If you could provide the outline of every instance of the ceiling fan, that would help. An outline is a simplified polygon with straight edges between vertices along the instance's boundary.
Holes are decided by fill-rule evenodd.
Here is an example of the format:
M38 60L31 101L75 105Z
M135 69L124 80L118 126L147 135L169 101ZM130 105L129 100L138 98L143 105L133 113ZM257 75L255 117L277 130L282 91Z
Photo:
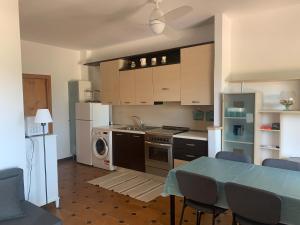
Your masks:
M159 4L164 0L153 0L154 5L155 3L155 7L152 11L150 15L149 22L148 24L151 30L156 34L162 34L167 26L169 26L169 22L179 19L179 18L184 16L190 12L191 10L192 12L192 7L190 6L185 5L174 9L165 13L160 9Z

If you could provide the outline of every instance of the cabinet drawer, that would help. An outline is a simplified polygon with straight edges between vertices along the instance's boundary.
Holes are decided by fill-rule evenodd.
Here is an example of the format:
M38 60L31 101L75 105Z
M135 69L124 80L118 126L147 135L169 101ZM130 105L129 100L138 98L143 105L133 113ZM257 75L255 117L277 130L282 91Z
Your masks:
M207 141L192 140L188 139L182 139L176 138L174 139L173 150L173 154L174 158L179 159L190 161L203 156L208 156L208 146Z

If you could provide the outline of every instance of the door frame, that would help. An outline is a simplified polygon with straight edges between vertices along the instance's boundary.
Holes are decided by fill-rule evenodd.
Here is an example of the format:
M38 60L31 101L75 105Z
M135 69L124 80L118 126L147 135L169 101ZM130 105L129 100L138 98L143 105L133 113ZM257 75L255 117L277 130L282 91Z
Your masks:
M46 81L46 93L47 97L46 101L47 101L48 108L52 116L52 97L51 80L51 75L47 75L31 74L23 73L22 76L22 82L24 78L25 79L41 79ZM53 125L51 124L49 124L49 133L51 134L53 131ZM25 115L25 110L24 112L24 117Z

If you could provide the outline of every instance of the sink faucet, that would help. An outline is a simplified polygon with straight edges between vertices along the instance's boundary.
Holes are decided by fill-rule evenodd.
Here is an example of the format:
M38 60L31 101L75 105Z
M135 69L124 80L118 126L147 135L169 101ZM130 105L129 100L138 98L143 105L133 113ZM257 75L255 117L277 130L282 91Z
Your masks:
M136 124L137 124L140 129L141 129L145 126L144 125L140 117L136 116L132 116L132 118Z

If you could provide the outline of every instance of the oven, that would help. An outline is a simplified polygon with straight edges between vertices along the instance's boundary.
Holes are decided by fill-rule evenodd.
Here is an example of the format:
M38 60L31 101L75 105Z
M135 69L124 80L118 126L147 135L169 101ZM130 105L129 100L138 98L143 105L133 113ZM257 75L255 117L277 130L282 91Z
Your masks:
M146 172L149 173L158 175L162 176L166 176L167 175L169 170L173 168L173 164L172 143L172 138L164 137L165 138L160 137L156 137L147 135L145 137L145 156Z

